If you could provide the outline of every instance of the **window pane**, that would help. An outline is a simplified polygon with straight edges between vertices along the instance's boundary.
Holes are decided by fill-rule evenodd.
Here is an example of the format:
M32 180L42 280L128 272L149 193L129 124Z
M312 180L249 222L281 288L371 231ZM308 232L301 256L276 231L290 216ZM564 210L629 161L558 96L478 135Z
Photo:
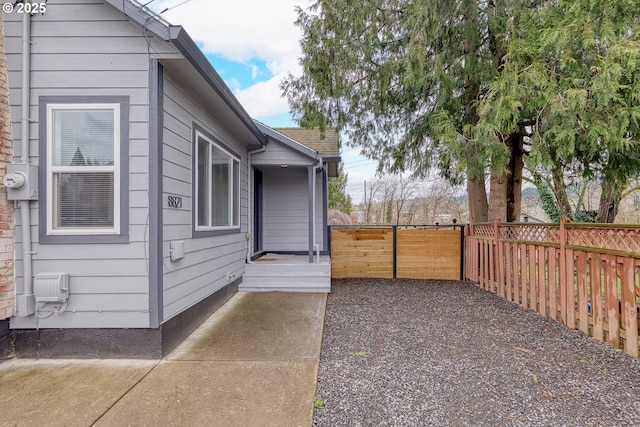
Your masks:
M198 207L197 216L197 222L199 226L209 226L210 199L209 194L210 190L208 185L209 145L207 141L198 137L197 150L198 161L197 170L198 193L197 196Z
M113 173L66 173L54 174L54 205L56 209L54 217L54 228L112 228L114 224L114 184Z
M52 165L57 166L81 166L92 165L99 166L114 165L114 109L60 109L53 111L53 154Z
M240 173L239 162L235 160L233 162L233 221L233 225L235 226L239 225L240 202L239 191L239 175Z
M229 220L230 208L230 173L229 156L215 147L213 147L212 152L211 176L212 180L212 226L227 226L231 225Z
M196 180L197 184L195 197L198 203L196 226L199 230L234 227L239 226L240 218L240 201L239 190L240 162L213 141L202 135L198 134L196 139L197 161L197 175Z

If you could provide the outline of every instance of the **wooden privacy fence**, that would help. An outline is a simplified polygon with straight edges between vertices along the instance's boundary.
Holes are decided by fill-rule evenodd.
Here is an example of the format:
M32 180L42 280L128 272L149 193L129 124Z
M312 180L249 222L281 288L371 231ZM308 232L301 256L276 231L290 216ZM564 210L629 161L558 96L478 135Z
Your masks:
M593 224L573 224L562 221L559 225L543 224L478 224L469 226L465 247L465 277L483 288L562 323L637 357L639 353L640 283L640 227Z
M331 269L333 278L401 278L462 280L462 259L464 239L464 227L455 225L447 226L331 226L330 235Z

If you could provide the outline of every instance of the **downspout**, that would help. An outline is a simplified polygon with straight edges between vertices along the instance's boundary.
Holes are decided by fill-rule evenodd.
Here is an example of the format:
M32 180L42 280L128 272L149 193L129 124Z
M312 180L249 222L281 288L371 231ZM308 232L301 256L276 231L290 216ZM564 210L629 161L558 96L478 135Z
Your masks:
M21 148L20 163L25 164L30 163L29 155L30 137L30 62L31 42L30 38L31 28L31 14L24 12L23 17L22 52L22 89L21 112ZM23 252L23 294L18 296L18 316L27 316L35 313L35 296L33 295L32 262L30 210L30 200L20 200L21 225Z
M312 180L313 184L312 205L312 223L313 243L313 247L316 251L316 263L319 264L320 262L320 252L319 245L316 241L316 176L318 171L324 167L323 162L322 156L318 154L318 163L314 166L313 171L313 176Z
M246 263L253 263L251 257L254 238L253 233L253 220L255 220L252 216L253 210L251 201L253 200L252 189L252 178L251 174L252 170L251 157L254 154L263 153L266 149L266 145L258 149L248 152L247 169L247 182L248 186L247 205L247 231L246 236L247 244Z

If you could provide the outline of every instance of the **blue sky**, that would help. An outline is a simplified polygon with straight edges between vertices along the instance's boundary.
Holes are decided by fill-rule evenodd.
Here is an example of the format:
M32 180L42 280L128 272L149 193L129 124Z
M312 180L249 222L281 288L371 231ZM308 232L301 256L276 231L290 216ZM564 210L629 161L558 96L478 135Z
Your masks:
M274 77L273 73L267 68L266 61L254 57L245 63L229 60L221 55L207 54L206 56L223 79L228 83L236 81L241 88L246 88L256 83L267 81Z
M265 83L274 78L274 75L267 65L267 61L257 58L252 58L245 62L234 61L226 58L223 55L210 53L205 55L209 61L227 84L234 92L247 90L252 86L258 83ZM270 116L254 117L272 127L293 127L298 125L292 119L291 114L287 111L269 115Z

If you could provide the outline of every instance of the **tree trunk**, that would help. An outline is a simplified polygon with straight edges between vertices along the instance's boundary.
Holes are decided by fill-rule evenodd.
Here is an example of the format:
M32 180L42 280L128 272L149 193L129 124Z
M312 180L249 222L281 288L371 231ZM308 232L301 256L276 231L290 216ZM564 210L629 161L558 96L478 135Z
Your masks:
M467 169L467 192L468 196L469 218L469 223L479 223L488 221L488 207L487 196L484 177L483 175L479 176L472 174L469 167Z
M564 179L563 172L561 166L555 166L552 170L552 174L554 189L554 193L557 201L558 209L560 214L560 218L570 217L571 213L571 207L569 203L568 197L566 193L566 188L564 183Z
M507 142L511 153L509 167L509 178L507 182L507 197L506 218L507 222L516 222L520 221L522 205L522 180L524 164L524 139L522 134L518 133L511 136Z
M522 175L524 163L523 154L523 139L521 134L514 134L504 141L510 152L510 162L506 173L499 174L492 173L490 181L489 212L488 218L490 222L497 219L501 222L512 222L519 221L521 208Z
M613 182L608 178L606 173L602 182L602 191L599 204L599 209L597 219L597 223L613 223L617 214L619 203L621 196L621 191L616 189Z

